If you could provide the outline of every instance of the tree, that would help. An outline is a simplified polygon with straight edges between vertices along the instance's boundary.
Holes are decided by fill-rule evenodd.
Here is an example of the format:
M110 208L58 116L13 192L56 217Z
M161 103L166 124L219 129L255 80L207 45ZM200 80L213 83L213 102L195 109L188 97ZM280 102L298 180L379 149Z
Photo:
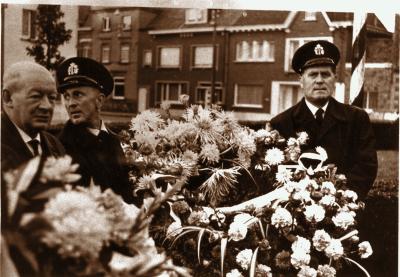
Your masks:
M58 47L69 41L71 37L72 30L66 30L65 23L61 21L64 15L60 8L60 5L38 5L37 9L37 13L35 21L35 25L37 29L37 38L30 47L26 47L27 55L34 57L36 62L44 66L50 70L54 70L64 59L59 52Z

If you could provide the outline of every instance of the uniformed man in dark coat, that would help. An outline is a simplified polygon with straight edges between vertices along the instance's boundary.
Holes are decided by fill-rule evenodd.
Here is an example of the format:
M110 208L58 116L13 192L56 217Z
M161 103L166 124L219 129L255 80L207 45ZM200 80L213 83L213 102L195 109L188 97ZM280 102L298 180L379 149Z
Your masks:
M79 172L82 176L81 185L88 186L92 180L103 189L111 188L116 193L121 195L125 201L129 203L133 201L132 189L128 177L128 172L125 158L118 136L107 128L100 117L100 111L103 103L107 96L112 93L114 85L113 78L107 69L101 64L94 60L86 58L76 57L65 60L58 68L56 73L58 90L63 94L67 111L69 115L69 119L62 131L59 137L69 155L73 157L74 161L80 165Z
M280 132L285 138L296 137L296 133L303 131L307 132L310 138L308 148L314 148L321 145L327 152L328 156L326 163L337 164L338 172L346 175L349 188L357 192L360 198L365 197L375 180L377 172L377 158L374 134L367 113L360 108L340 103L331 96L335 92L336 72L336 66L340 58L339 50L335 45L327 41L318 40L307 43L298 49L292 58L292 68L299 74L301 87L304 97L299 103L278 115L271 120L272 127Z

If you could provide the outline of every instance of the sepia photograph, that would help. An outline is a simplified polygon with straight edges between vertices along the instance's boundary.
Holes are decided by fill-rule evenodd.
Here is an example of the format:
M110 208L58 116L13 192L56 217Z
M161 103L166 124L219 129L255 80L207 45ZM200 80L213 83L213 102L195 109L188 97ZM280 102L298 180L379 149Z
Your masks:
M219 277L385 277L398 276L399 101L400 5L389 1L384 8L368 3L359 8L353 4L306 1L300 3L286 0L281 2L229 0L73 1L2 1L1 11L1 277L45 276Z

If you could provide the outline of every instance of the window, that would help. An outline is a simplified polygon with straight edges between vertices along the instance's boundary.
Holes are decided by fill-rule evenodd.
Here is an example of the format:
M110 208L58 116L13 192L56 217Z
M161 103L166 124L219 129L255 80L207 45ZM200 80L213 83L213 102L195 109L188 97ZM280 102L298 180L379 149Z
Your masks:
M109 63L110 61L110 55L111 51L110 50L110 46L108 45L102 45L101 54L101 59L102 63Z
M193 46L193 56L192 67L199 68L211 68L213 63L213 46Z
M263 92L263 86L261 85L243 85L235 84L234 106L252 107L257 108L262 108Z
M199 82L197 87L196 88L196 92L195 99L196 103L201 104L211 104L212 97L211 92L211 83L209 82ZM223 104L224 100L223 90L222 83L217 81L214 85L215 99L215 103L213 104Z
M179 97L180 95L184 94L188 94L188 83L186 82L156 82L156 103L160 103L164 101L168 101L171 103L180 104Z
M36 12L33 10L23 9L22 20L22 37L28 39L32 39L36 38L36 28L35 24Z
M122 24L123 30L129 30L131 29L131 25L132 17L130 16L123 16L122 19Z
M179 68L181 65L181 48L179 47L160 47L159 50L159 67L164 68Z
M303 38L288 38L286 39L285 52L285 63L284 67L286 72L293 72L292 68L291 67L292 58L295 52L299 47L308 42L316 40L326 40L332 42L333 42L333 38L331 37L307 37Z
M143 66L152 66L152 51L150 50L144 50L143 53Z
M378 108L378 93L375 91L369 91L365 90L364 93L363 103L363 107L367 109L377 110Z
M185 23L188 24L192 24L207 23L207 10L205 9L187 9L185 12Z
M123 77L114 77L114 88L113 93L112 95L113 99L125 99L125 78Z
M90 58L91 56L91 46L88 44L84 44L80 46L78 50L78 56L81 57Z
M274 42L268 41L267 40L259 41L254 40L252 41L241 41L236 44L236 61L241 62L270 62L274 61L274 57L275 47Z
M103 17L102 22L103 26L102 24L102 30L105 31L111 31L111 21L110 17Z
M305 12L304 19L304 21L316 21L316 12Z
M120 48L120 62L123 63L129 63L130 59L130 46L127 44L122 44Z
M279 97L278 112L282 112L298 103L304 95L301 93L299 85L281 84L283 85L280 85Z

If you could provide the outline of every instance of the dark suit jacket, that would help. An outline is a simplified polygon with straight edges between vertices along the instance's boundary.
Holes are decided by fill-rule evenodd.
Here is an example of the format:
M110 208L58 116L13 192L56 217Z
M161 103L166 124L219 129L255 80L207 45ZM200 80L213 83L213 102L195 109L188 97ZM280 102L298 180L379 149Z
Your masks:
M82 176L81 185L88 186L92 177L95 184L99 185L103 189L112 188L114 192L121 195L125 201L131 203L133 200L132 187L129 181L128 174L128 169L126 163L126 159L119 140L117 136L111 132L105 137L101 138L96 136L91 133L83 126L75 125L68 121L61 132L59 137L69 155L71 155L74 161L79 164L79 172Z
M348 186L359 194L361 198L366 196L376 177L377 171L377 156L375 148L375 141L374 134L369 119L368 114L362 109L337 102L335 99L331 98L328 105L323 121L322 126L318 127L314 117L306 105L304 97L299 103L278 115L271 120L271 124L273 128L278 130L285 138L296 137L296 132L305 131L310 135L309 147L314 148L321 145L328 153L328 159L325 163L333 163L337 165L339 173L345 174L348 180Z
M33 158L33 155L23 140L15 126L6 114L2 112L1 117L1 164L2 172L14 168L16 168L21 165ZM45 131L40 132L41 143L41 147L43 152L43 157L52 156L59 157L65 155L65 151L64 148L57 138Z

